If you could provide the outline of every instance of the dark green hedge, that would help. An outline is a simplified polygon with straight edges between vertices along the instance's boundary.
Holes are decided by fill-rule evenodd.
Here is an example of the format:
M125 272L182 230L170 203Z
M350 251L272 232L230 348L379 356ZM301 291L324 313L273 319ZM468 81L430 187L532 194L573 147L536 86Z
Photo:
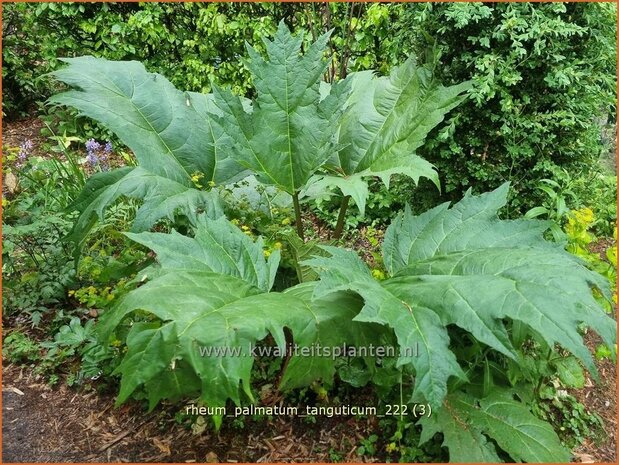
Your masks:
M331 72L336 79L353 70L373 68L385 72L412 52L425 61L429 47L435 45L440 54L435 67L440 78L448 84L470 79L476 83L469 100L452 114L448 121L433 133L421 154L437 165L444 188L441 198L458 198L468 186L487 191L510 179L517 194L510 207L523 210L539 201L536 185L541 178L560 176L564 167L571 175L585 170L608 149L600 138L604 120L615 121L616 11L615 4L583 3L363 4L253 3L10 3L3 5L3 117L17 117L33 109L35 102L43 102L55 89L45 74L59 66L58 57L91 54L111 59L143 61L149 69L166 75L178 88L208 92L211 80L245 94L249 89L248 74L237 58L244 55L244 42L258 43L258 37L272 34L281 18L294 30L307 30L307 38L333 28L332 47L335 57ZM439 201L439 193L425 184L419 189L401 185L402 202L410 201L421 210ZM70 113L52 109L60 121L75 118ZM82 123L73 125L74 131L83 130Z

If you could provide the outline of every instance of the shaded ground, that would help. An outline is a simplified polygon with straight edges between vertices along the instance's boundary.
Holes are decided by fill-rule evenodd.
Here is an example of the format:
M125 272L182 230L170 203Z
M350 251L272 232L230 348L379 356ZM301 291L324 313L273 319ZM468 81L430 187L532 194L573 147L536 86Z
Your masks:
M43 140L40 133L43 126L42 121L38 118L31 118L7 123L3 121L2 134L2 145L11 148L18 147L27 140L31 140L33 143L33 148L32 153L36 155L44 155L40 151L40 145Z
M596 362L599 373L599 382L592 380L588 373L584 389L570 391L585 407L587 411L594 412L602 418L607 440L599 441L588 437L583 444L575 450L575 456L583 462L602 462L617 463L617 444L616 440L617 428L617 365L608 359ZM584 340L591 351L595 352L596 347L603 342L596 333L588 333Z
M156 413L148 414L136 405L114 408L112 395L98 394L95 390L79 393L63 385L55 389L36 381L28 368L10 365L3 369L2 409L3 417L3 462L279 462L331 462L331 452L336 452L342 461L368 461L354 454L359 441L378 430L377 419L358 419L343 417L321 418L315 423L309 423L298 417L281 417L257 422L246 419L244 427L234 426L233 421L225 421L221 431L218 435L207 429L200 436L176 421L174 416L183 407L158 409Z

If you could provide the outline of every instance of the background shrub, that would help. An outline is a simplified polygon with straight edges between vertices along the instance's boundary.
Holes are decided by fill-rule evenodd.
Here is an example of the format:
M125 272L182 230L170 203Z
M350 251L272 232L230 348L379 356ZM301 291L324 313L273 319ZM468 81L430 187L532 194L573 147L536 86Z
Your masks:
M384 74L411 53L435 61L438 78L446 84L472 79L475 85L468 101L451 114L450 118L430 135L420 154L437 166L444 192L440 193L428 182L417 188L406 179L398 188L401 197L396 204L411 203L416 212L449 198L456 201L470 185L478 191L493 189L508 179L514 187L507 214L515 216L544 201L543 193L537 188L540 180L565 172L572 178L611 154L611 134L615 123L616 5L600 3L369 4L187 3L11 3L4 5L3 39L3 115L10 119L23 115L54 92L54 83L44 75L61 65L57 57L89 54L113 60L141 60L149 70L162 73L178 88L208 93L212 80L247 96L250 86L248 70L237 63L244 54L246 41L260 45L259 36L271 36L281 18L294 30L305 30L307 41L326 30L334 29L330 45L334 58L329 74L331 79L341 78L351 71L373 68ZM58 133L75 134L83 138L113 139L109 132L69 110L47 106L44 119ZM434 46L439 53L438 58L426 52ZM373 217L370 209L367 221L382 220Z
M538 180L555 176L560 166L572 174L588 170L602 158L609 157L609 145L603 143L603 128L616 120L616 5L605 4L547 3L542 4L522 3L420 4L415 8L400 8L396 29L401 37L412 36L417 52L421 53L425 33L435 40L440 53L437 69L438 77L446 84L472 78L474 83L471 98L457 109L444 127L433 134L421 151L423 156L436 165L446 193L456 200L470 185L482 192L508 180L513 183L511 209L523 211L539 202Z

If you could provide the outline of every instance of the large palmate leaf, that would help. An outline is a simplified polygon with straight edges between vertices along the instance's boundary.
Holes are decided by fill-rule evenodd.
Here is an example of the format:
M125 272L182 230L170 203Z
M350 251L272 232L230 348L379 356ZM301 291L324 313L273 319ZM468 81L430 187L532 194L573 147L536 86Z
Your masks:
M224 214L217 192L206 192L162 176L159 176L140 167L126 167L108 172L97 173L88 179L82 191L71 208L81 212L69 237L78 243L83 240L97 218L103 219L106 208L122 197L142 199L143 203L138 210L132 226L133 231L146 231L162 218L172 219L178 211L194 222L199 210L205 210L214 219Z
M477 399L462 392L450 394L444 401L443 407L430 416L421 418L420 423L423 428L420 440L422 444L439 432L444 435L443 445L449 449L450 461L460 463L483 462L500 462L493 443L489 441L488 437L493 439L499 447L509 454L513 460L531 463L548 462L564 463L570 461L570 454L563 446L550 424L546 423L535 417L523 403L516 401L510 391L497 388L484 399Z
M506 202L508 184L495 191L476 197L468 193L462 201L450 208L445 204L416 217L407 212L394 221L386 233L383 249L385 264L393 277L381 282L374 281L367 267L353 252L330 248L331 258L315 258L309 262L322 271L321 280L315 291L318 297L331 291L352 290L364 297L365 307L355 320L377 322L393 328L403 349L418 341L421 350L419 356L411 360L401 358L400 364L412 363L417 373L413 400L426 400L438 408L447 392L447 381L450 376L461 376L461 372L450 349L446 326L455 325L469 332L478 340L509 357L517 358L504 325L506 319L520 322L541 335L551 347L558 343L576 356L595 374L595 366L578 330L579 323L584 323L600 334L611 347L617 338L614 321L605 314L590 292L594 285L610 297L605 280L585 267L581 261L558 246L544 241L542 235L548 224L533 220L500 220L496 213Z
M138 230L148 229L159 218L173 216L174 208L180 205L196 210L201 207L202 194L196 190L191 175L199 174L204 182L224 183L237 179L245 171L228 154L225 149L229 144L227 137L212 121L212 114L217 112L212 95L184 92L176 89L162 75L150 73L138 62L117 62L86 56L77 58L62 59L69 65L53 73L56 78L74 88L52 97L49 101L74 107L82 114L97 120L114 132L135 154L140 169L128 174L123 170L100 176L85 185L85 193L78 203L79 212L83 212L73 234L79 241L87 231L84 227L92 222L92 211L101 212L112 201L122 195L146 200L144 214L134 228ZM160 206L159 199L170 199Z
M157 323L134 323L126 340L128 351L115 372L122 375L118 403L125 401L138 386L144 386L152 408L163 398L177 399L185 395L200 393L201 399L210 406L223 406L228 398L240 404L243 392L251 401L250 377L254 356L249 348L271 334L282 355L286 346L284 328L290 329L295 347L301 348L377 344L382 333L380 327L350 322L363 305L361 299L352 293L338 293L312 301L315 283L307 283L287 290L283 293L265 293L271 286L278 259L272 255L269 261L264 260L261 241L253 242L237 228L222 218L216 220L200 217L194 239L177 234L141 233L127 236L155 250L160 267L157 277L128 294L101 319L99 333L105 341L123 319L139 309L157 317ZM329 383L335 372L334 357L312 356L296 350L290 359L281 382L282 387L290 388L307 384L318 379Z
M157 255L157 260L164 271L209 271L237 277L265 292L271 290L280 258L279 250L273 251L268 260L265 259L262 240L260 237L255 243L224 217L214 220L202 216L198 219L194 237L188 237L175 232L169 234L144 232L139 234L126 234L129 238L153 250Z
M241 99L227 91L215 88L216 105L223 115L218 119L222 131L228 134L233 144L231 156L244 166L252 170L263 183L274 185L291 194L301 189L310 177L335 151L335 137L339 120L348 94L348 81L343 81L331 87L327 95L320 95L320 82L328 64L323 58L329 34L323 35L301 55L302 36L293 37L282 21L273 41L264 39L267 55L266 59L248 45L249 59L246 64L252 75L257 97L251 106L244 105Z
M447 87L439 84L429 67L417 65L414 58L410 57L404 64L394 69L388 77L376 77L367 71L351 74L348 79L351 83L352 90L346 104L347 108L340 122L338 137L340 148L336 156L330 160L327 167L336 172L337 176L327 175L317 182L322 185L339 187L344 195L351 195L362 212L368 194L367 189L359 186L366 183L365 178L372 176L379 176L387 187L393 174L402 174L412 178L416 182L422 177L430 178L438 187L438 175L431 164L414 153L423 143L428 133L442 121L447 113L461 103L465 98L463 94L471 85L467 82ZM351 186L343 186L344 181Z
M366 301L362 311L355 317L355 321L376 323L390 327L395 333L400 350L397 366L412 364L416 371L417 376L413 398L423 398L435 406L439 406L447 392L447 381L450 376L465 377L453 354L449 349L449 338L446 328L437 314L429 308L418 307L414 309L397 288L389 288L374 279L369 269L354 252L327 246L323 247L332 257L320 257L305 261L320 271L320 281L316 288L315 297L323 298L332 292L349 290L357 293Z

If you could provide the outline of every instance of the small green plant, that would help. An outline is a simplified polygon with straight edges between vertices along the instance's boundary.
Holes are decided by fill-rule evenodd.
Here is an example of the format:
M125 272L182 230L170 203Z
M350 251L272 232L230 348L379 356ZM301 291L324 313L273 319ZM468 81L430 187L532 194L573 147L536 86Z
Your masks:
M39 361L41 358L41 350L38 344L25 334L18 331L13 331L4 337L3 336L2 358L10 363L27 363Z
M377 445L378 437L376 434L372 434L365 438L360 441L361 445L357 447L356 453L360 456L366 455L371 457L375 455L377 451Z
M343 462L344 458L341 452L333 448L329 448L329 457L331 461L331 462L336 463Z
M94 333L94 320L88 320L83 326L79 318L73 316L67 325L62 326L51 341L44 341L39 345L47 350L44 360L48 365L56 367L71 359L78 357L80 361L79 370L71 372L66 380L69 385L80 384L89 379L98 379L105 369L108 375L111 371L109 365L116 354L106 346L101 345Z
M74 282L75 274L70 257L70 249L61 239L70 230L71 220L59 213L49 213L36 217L36 210L30 210L19 220L12 224L3 224L3 278L5 289L3 293L3 307L6 315L23 314L28 315L34 325L38 325L43 315L49 312L49 307L64 302L66 289Z
M558 433L564 443L570 448L574 448L580 445L586 440L603 434L603 424L601 419L597 414L593 414L587 411L583 405L575 398L562 389L557 389L549 385L542 395L542 400L538 401L535 409L536 413L543 419L553 424L558 426Z

